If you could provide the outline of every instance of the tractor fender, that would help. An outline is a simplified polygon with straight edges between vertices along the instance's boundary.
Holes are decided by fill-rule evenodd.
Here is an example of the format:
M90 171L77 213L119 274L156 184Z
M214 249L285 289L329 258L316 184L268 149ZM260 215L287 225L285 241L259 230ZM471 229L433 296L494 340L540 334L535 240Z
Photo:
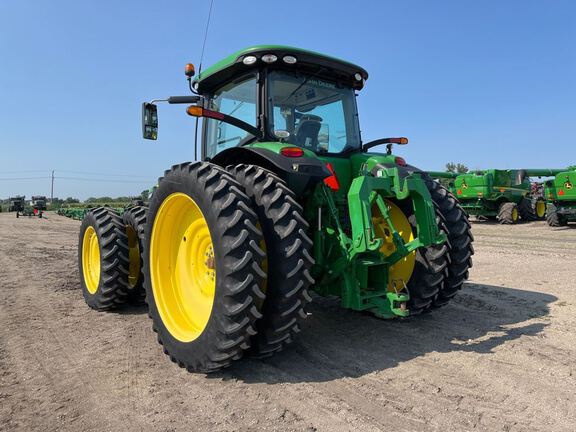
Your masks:
M230 165L249 164L259 166L275 173L287 183L289 187L298 196L313 187L325 178L330 176L331 173L322 161L314 157L287 157L269 150L261 148L241 147L234 147L225 150L219 153L209 161L224 168Z

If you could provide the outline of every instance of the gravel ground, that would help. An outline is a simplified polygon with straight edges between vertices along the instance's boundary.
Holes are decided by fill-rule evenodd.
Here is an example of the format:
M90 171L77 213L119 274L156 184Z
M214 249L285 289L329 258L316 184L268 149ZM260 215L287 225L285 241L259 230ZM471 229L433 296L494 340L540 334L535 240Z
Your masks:
M316 297L300 338L290 349L266 361L244 359L225 372L210 376L190 374L171 363L157 343L144 307L133 307L110 313L98 313L87 308L81 295L77 265L78 222L49 213L46 219L15 218L14 214L1 213L0 218L0 431L260 431L477 431L576 431L575 338L576 319L576 226L553 230L542 222L513 226L473 223L476 253L470 281L448 307L413 319L386 321L340 309L336 301Z

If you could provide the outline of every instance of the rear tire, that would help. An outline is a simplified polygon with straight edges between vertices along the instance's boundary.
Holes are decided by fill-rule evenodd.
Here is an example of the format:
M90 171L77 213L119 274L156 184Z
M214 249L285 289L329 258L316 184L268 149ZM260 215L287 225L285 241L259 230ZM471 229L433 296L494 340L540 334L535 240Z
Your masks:
M497 218L500 224L514 224L518 223L519 217L518 207L516 203L510 202L505 203L501 204L499 210Z
M266 297L262 310L263 317L256 322L258 334L253 337L250 353L257 357L266 357L280 351L293 340L296 334L300 332L300 323L306 316L304 307L311 299L307 290L314 281L309 272L314 261L310 254L312 240L305 234L309 226L302 216L303 209L296 201L294 193L286 186L285 182L273 173L260 167L252 165L239 165L227 168L242 186L251 200L263 232L266 249L268 278L266 284Z
M147 216L147 208L142 206L134 206L125 211L122 218L126 231L129 250L129 273L128 284L129 302L136 304L144 304L146 293L143 284L144 274L143 253L145 238L145 231Z
M126 302L128 290L128 246L124 226L119 215L110 208L100 207L89 211L83 219L80 230L78 250L79 262L79 270L83 295L88 306L96 310L107 310L112 309Z
M161 178L149 206L144 253L146 300L158 340L171 360L191 372L212 372L228 366L250 347L251 338L256 334L256 320L263 317L257 308L266 297L260 288L266 275L259 265L266 255L258 246L262 239L261 233L256 227L259 219L250 207L250 201L234 178L222 168L209 163L196 162L175 165ZM194 268L202 276L207 269L212 276L194 277ZM202 291L211 282L210 292ZM200 299L201 305L189 300ZM198 315L204 316L198 325Z
M410 315L417 315L430 309L436 300L443 287L444 282L447 275L447 267L449 263L448 248L447 244L433 245L424 248L417 248L415 256L415 262L411 277L406 284L410 297L408 304ZM395 202L407 217L412 227L415 236L417 232L417 225L411 200L401 200ZM436 222L440 229L444 229L441 215L436 210ZM439 184L431 179L425 183L432 194L433 187Z
M446 305L450 300L462 288L463 284L469 277L469 270L472 266L472 256L474 252L472 243L474 239L471 230L471 226L467 216L455 197L443 186L429 178L425 178L427 186L435 205L436 213L441 221L440 227L446 234L448 238L447 246L448 250L448 257L447 274L437 296L432 303L432 308L437 308Z
M566 226L568 222L566 218L562 215L558 214L557 208L553 203L548 203L546 211L546 220L549 226L553 227L557 227Z

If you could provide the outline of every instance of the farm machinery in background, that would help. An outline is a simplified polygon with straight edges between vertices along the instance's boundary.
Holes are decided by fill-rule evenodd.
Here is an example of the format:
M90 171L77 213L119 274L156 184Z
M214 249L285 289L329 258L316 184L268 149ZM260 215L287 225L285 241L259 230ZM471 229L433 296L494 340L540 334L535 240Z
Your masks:
M64 205L57 209L57 214L63 216L77 220L83 220L87 213L98 207L103 207L108 208L121 215L130 208L136 206L144 206L145 204L142 199L135 199L130 202L122 203L101 203L79 204L74 204Z
M576 222L576 166L571 166L566 169L556 173L555 177L544 182L544 195L547 201L547 205L546 218L549 225L555 227L567 225L568 222Z
M190 371L211 372L226 367L246 354L264 358L284 349L300 330L311 288L320 295L337 296L345 309L369 312L381 318L405 317L433 310L447 304L467 279L473 252L469 220L453 196L425 173L392 153L393 145L407 144L406 138L385 138L365 143L361 141L355 94L363 88L369 73L352 63L306 50L282 46L257 46L234 53L195 77L193 64L184 69L193 95L169 97L164 102L189 105L185 111L196 120L202 118L201 161L175 164L162 175L147 207L135 206L121 215L113 209L101 207L88 211L81 224L78 249L82 291L87 304L95 310L107 310L145 297L154 329L167 356ZM157 100L143 104L143 138L158 139ZM384 153L370 151L378 145L386 145Z
M429 172L430 176L437 179L447 179L449 188L453 195L457 197L462 207L469 215L473 215L479 218L496 219L502 224L515 224L521 221L531 221L544 219L546 214L546 200L542 193L530 182L530 177L541 177L554 176L563 170L553 169L514 169L506 170L491 169L464 173L438 172Z
M17 195L16 196L8 198L8 211L11 212L20 212L24 210L25 204L25 196Z
M34 198L30 203L26 203L25 196L18 195L13 197L9 197L8 212L16 212L16 217L19 218L20 216L37 217L42 218L44 213L41 211L46 209L46 203L44 200L43 206L38 207L38 206L34 204Z
M87 213L97 207L106 207L111 209L121 215L126 211L133 207L140 206L147 206L147 203L142 196L131 196L130 201L122 202L98 203L83 203L65 204L57 209L57 214L77 220L83 220ZM152 187L148 193L150 193L153 189Z
M31 196L30 206L38 211L43 211L47 210L47 200L46 196Z

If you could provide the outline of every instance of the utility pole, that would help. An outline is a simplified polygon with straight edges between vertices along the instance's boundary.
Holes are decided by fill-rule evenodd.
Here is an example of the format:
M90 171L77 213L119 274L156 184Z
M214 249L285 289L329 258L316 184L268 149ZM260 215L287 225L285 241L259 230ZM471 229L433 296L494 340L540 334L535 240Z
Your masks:
M50 203L53 204L53 200L54 182L54 170L52 170L51 181L51 198Z

